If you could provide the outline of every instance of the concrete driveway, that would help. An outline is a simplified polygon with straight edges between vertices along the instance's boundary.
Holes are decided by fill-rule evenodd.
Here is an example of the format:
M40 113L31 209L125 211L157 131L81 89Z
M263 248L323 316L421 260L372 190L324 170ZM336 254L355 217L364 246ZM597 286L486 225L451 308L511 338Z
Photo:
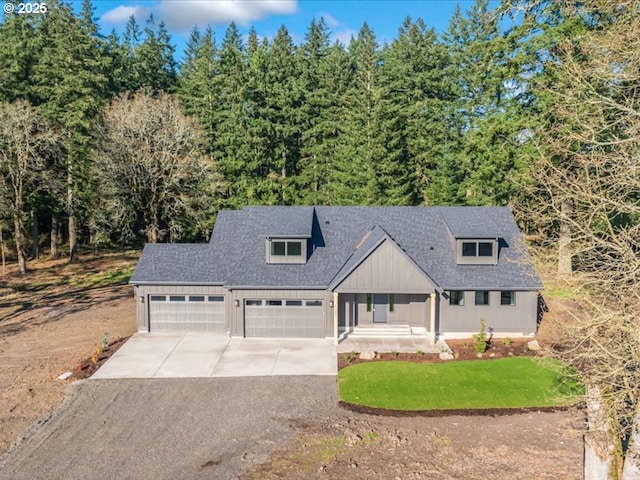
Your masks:
M231 338L218 334L196 333L171 334L165 333L137 333L110 358L91 378L95 379L140 378L232 377L251 376L298 375L337 375L336 348L330 339L259 339Z

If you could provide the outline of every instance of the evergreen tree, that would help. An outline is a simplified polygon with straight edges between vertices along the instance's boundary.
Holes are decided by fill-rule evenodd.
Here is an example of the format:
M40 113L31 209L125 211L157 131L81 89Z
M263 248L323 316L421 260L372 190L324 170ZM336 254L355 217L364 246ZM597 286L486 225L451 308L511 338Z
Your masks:
M135 57L134 68L138 73L139 86L148 88L155 92L172 92L177 82L176 66L174 58L175 47L171 43L171 39L163 21L156 28L154 18L151 14L144 30L145 37L140 46Z
M298 188L302 203L331 205L335 202L333 189L334 162L337 155L337 141L344 129L346 103L345 96L351 77L351 71L349 59L342 45L337 43L330 47L329 30L322 18L317 22L313 20L298 53L301 89L303 100L300 107L301 135Z
M43 113L53 124L63 129L67 139L67 155L60 170L63 175L66 192L66 199L59 199L65 207L68 220L69 254L71 261L75 258L77 251L79 220L84 212L83 200L88 193L88 149L90 144L92 121L102 105L107 88L107 79L104 74L105 64L97 41L73 13L69 5L54 1L49 4L49 9L36 29L35 42L39 56L33 72L33 89L35 100L41 107Z
M178 95L188 114L197 118L205 134L204 149L210 153L216 132L216 112L218 108L219 88L219 83L216 76L219 75L219 63L215 41L211 28L207 28L203 35L196 27L191 34L185 52L185 56L180 68L181 75L178 90Z
M513 186L520 169L517 159L517 140L524 128L515 100L519 85L515 80L516 73L512 71L511 46L509 38L500 30L498 13L489 9L487 0L478 0L464 16L457 7L444 38L451 57L456 87L454 134L458 134L463 141L457 156L464 172L463 186L466 204L506 204L514 192Z
M26 15L12 15L6 17L0 25L0 64L0 101L11 102L17 99L31 99L31 77L34 64L37 58L34 42L34 16Z

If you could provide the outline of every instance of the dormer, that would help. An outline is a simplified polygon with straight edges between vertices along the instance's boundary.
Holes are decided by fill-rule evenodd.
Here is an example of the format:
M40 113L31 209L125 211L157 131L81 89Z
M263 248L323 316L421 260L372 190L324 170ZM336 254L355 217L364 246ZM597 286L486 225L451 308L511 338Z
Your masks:
M499 239L495 238L456 238L456 263L462 265L496 265L498 260L498 255Z
M273 216L268 219L270 224L265 235L266 242L265 259L267 264L305 264L308 259L310 250L314 216L314 207L293 207L284 208L272 207L269 213Z

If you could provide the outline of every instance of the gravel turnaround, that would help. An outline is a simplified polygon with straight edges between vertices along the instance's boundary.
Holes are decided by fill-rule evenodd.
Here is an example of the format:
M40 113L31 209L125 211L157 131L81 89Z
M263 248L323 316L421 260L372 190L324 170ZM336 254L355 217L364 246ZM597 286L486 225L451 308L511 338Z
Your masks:
M272 376L268 377L120 380L91 380L72 383L62 405L48 417L43 418L27 431L20 442L0 458L0 479L99 479L110 478L142 480L147 479L221 479L234 478L247 469L265 460L270 453L296 435L296 425L304 425L305 421L322 419L334 414L337 405L336 376Z

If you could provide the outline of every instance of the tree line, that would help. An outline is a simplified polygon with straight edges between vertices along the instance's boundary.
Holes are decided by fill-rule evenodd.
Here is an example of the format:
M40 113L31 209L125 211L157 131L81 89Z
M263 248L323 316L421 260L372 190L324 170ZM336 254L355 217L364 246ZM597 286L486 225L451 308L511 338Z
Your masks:
M0 40L9 47L0 53L0 100L5 118L19 121L21 111L30 119L21 132L41 132L50 142L41 151L26 147L20 160L33 164L16 176L10 164L18 158L8 146L19 141L15 128L8 129L0 141L4 157L2 174L3 224L20 257L35 256L46 243L54 256L63 242L73 259L79 244L130 243L203 239L208 235L218 208L238 208L245 204L406 205L507 204L520 194L519 181L526 167L519 154L523 147L523 85L514 52L516 32L502 29L499 15L480 0L466 12L456 11L446 32L439 36L421 20L405 19L392 43L381 45L366 22L347 45L331 41L330 31L323 19L312 21L301 44L296 46L284 25L272 39L260 38L253 29L245 40L234 23L229 25L222 39L216 39L211 28L193 30L179 65L165 24L148 17L143 27L132 16L122 34L100 35L90 0L85 0L79 14L64 2L54 1L45 15L10 15L0 25Z

